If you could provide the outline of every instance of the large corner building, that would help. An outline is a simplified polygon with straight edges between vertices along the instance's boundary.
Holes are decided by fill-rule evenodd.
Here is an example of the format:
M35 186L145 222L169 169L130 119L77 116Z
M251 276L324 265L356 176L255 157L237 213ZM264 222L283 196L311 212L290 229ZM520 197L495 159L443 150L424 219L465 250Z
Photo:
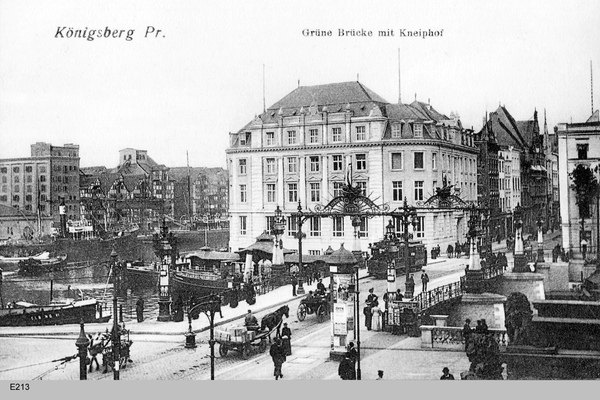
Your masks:
M236 133L230 133L230 146L227 151L230 191L229 203L231 248L237 250L252 244L263 231L271 229L275 208L279 206L288 220L283 239L285 248L297 249L296 221L288 216L298 209L299 200L304 210L327 204L341 189L348 176L377 204L389 203L391 210L401 206L405 196L411 206L432 196L445 179L464 200L476 201L477 197L477 153L472 130L463 128L457 115L448 117L436 111L431 105L416 101L410 104L391 104L359 82L346 82L297 88L256 117ZM418 225L414 233L415 238L425 241L429 249L438 243L445 250L446 245L466 241L468 215L461 211L419 211ZM304 224L303 252L321 255L330 244L334 248L344 242L353 243L354 232L349 218L313 218ZM361 251L367 251L369 243L382 239L388 218L363 219L359 234ZM402 229L398 221L394 221L397 232Z

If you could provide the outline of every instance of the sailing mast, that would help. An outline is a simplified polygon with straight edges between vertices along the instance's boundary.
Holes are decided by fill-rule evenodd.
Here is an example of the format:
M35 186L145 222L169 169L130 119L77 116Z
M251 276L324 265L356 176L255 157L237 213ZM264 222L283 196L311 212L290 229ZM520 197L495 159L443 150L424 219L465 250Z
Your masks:
M188 209L189 223L189 227L191 230L192 222L192 208L193 210L192 203L191 182L190 174L189 157L188 151L186 150L187 165L188 175L187 173L188 194Z

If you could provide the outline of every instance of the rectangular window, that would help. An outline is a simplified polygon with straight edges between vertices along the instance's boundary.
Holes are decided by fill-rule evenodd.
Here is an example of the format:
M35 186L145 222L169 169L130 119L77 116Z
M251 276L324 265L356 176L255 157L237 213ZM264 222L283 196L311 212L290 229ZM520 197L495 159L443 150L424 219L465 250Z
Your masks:
M392 129L391 134L392 138L400 138L401 136L401 124L399 123L395 123L393 124L392 125Z
M403 182L401 181L393 181L392 183L392 187L393 201L402 201L403 199Z
M295 236L298 230L297 219L297 218L292 216L288 216L287 219L287 228L288 236Z
M295 130L291 130L287 132L288 136L288 144L293 145L293 144L297 144L297 133Z
M311 219L310 217L309 230L310 236L321 236L321 221L320 217L312 217Z
M366 217L361 217L360 225L358 233L358 237L360 238L363 238L368 237L368 218Z
M422 130L423 128L421 124L414 124L414 137L417 138L422 138L423 136L423 132Z
M341 196L342 194L342 188L344 184L343 182L333 182L333 196L336 197Z
M587 155L589 146L588 144L577 144L578 159L587 159Z
M32 192L32 187L31 185L27 185L26 190L29 194L30 193Z
M239 174L241 175L245 175L247 172L247 160L245 159L240 159L238 160Z
M391 153L391 169L394 170L402 170L403 168L403 164L402 153Z
M424 198L424 181L415 181L414 194L414 200L417 201L422 201Z
M239 136L239 143L241 146L245 146L250 144L250 133L248 132L244 133L241 133Z
M26 166L25 169L26 172L31 173L32 171L32 167L30 166Z
M363 196L367 196L367 182L356 182L356 187L360 189Z
M266 231L270 234L272 234L273 228L274 230L275 217L273 216L267 216L266 219Z
M266 161L266 169L265 173L268 174L274 174L276 173L275 160L274 158L267 158Z
M272 203L276 202L276 185L274 184L266 184L266 192L267 196L266 200L268 203Z
M413 154L414 160L414 169L422 169L424 168L423 153L424 152L416 152Z
M42 192L46 192L46 185L41 185L41 190Z
M288 186L288 198L289 202L294 203L298 201L298 184L296 183L289 183Z
M333 217L332 222L333 220L333 236L336 237L340 237L344 235L344 217Z
M343 169L343 156L341 155L333 155L332 158L332 167L333 171L342 171Z
M318 129L310 129L309 134L309 143L314 144L319 143Z
M366 162L366 154L357 154L355 155L356 163L356 170L359 171L364 171L367 169Z
M365 126L357 126L356 129L356 140L359 141L365 141L366 139L366 131Z
M26 201L31 202L32 200L32 195L26 195L25 198Z
M5 202L9 201L8 200L7 196L6 195L2 195L1 197L0 195L0 201Z
M297 168L298 160L296 157L290 157L286 160L288 160L288 172L291 173L295 173L297 172Z
M275 133L273 132L266 132L266 146L271 146L275 145Z
M320 170L320 160L319 156L311 156L310 159L310 172L319 172Z
M13 167L13 173L19 173L20 171L19 167ZM60 170L60 167L59 168Z
M321 254L321 251L319 250L308 250L308 254L310 255L317 256Z
M247 196L246 185L244 184L240 185L239 184L240 190L240 202L242 203L246 203L247 201Z
M310 198L311 202L320 202L320 183L310 183Z
M0 169L0 173L6 174L7 172L7 167L1 167Z
M437 153L432 153L432 170L437 170Z
M417 238L423 238L424 236L424 225L425 217L423 216L417 216L416 220L417 224L414 231L416 239Z
M332 128L332 141L335 142L341 142L342 140L341 128L337 127L338 128Z

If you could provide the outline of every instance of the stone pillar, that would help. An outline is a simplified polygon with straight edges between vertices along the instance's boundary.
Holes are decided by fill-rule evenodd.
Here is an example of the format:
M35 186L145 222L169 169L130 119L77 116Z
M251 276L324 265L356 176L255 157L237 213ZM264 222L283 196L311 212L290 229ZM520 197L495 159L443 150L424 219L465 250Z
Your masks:
M505 273L503 276L499 286L499 291L502 295L507 296L514 292L519 292L524 294L530 302L537 300L545 300L544 281L544 275L539 273L530 273Z
M504 319L505 315L504 310L504 304L507 298L503 295L491 293L484 293L480 294L472 293L465 293L462 297L460 302L449 312L449 318L451 325L463 326L465 319L469 318L474 322L480 319L484 319L489 328L505 329Z

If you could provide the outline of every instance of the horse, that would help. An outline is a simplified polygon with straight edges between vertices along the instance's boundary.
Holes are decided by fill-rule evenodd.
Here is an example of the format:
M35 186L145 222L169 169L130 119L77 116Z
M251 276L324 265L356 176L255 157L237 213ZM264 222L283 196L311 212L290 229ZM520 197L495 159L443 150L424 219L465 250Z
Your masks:
M266 326L270 332L273 328L277 327L276 337L280 337L280 329L283 316L284 314L286 318L289 318L289 308L286 304L275 311L264 316L261 321L261 331L264 331ZM269 342L271 342L271 338L269 334Z
M89 372L92 372L93 366L94 361L97 366L97 370L100 370L100 365L97 359L97 354L102 354L106 346L110 340L110 335L106 332L102 333L98 333L93 337L91 333L87 335L89 340L88 347L88 352L90 356L90 361ZM103 362L104 365L104 359Z

